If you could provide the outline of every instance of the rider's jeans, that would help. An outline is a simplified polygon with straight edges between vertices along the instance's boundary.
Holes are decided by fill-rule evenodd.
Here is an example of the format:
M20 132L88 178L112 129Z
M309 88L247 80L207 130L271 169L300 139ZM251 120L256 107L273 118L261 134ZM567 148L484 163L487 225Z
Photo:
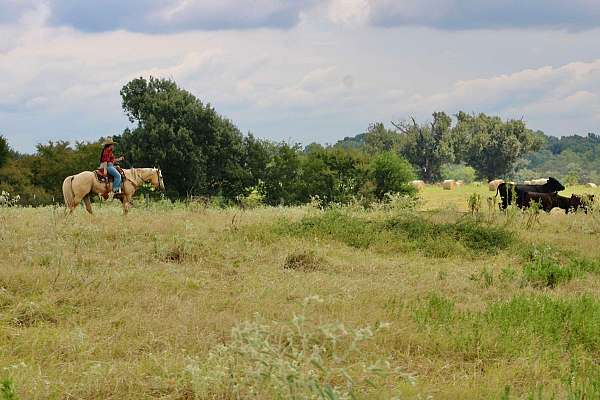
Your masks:
M110 175L113 176L114 180L113 186L113 190L116 191L120 190L121 186L121 176L120 174L112 163L108 163L107 170Z

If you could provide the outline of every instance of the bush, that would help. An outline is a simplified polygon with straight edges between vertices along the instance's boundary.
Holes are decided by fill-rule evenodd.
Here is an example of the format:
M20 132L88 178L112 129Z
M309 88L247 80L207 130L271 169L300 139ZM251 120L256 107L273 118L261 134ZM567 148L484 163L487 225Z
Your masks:
M403 158L391 152L386 152L375 157L370 164L370 173L375 185L374 191L377 198L383 200L386 193L398 193L414 195L417 190L408 183L416 178L411 164Z

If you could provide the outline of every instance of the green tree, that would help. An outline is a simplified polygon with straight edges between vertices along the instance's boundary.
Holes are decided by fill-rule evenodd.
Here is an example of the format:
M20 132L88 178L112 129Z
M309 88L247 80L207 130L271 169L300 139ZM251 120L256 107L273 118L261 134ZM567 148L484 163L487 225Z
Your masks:
M101 142L90 143L86 142L79 142L72 146L66 140L37 145L37 149L36 154L29 159L28 163L30 170L32 184L42 189L57 201L61 201L62 197L62 183L65 177L87 170L92 170L98 167L101 148Z
M386 193L392 193L415 194L415 189L410 185L410 181L415 178L414 172L412 167L408 161L394 153L390 152L386 152L377 156L371 161L370 170L370 175L374 182L375 186L374 190L375 194L378 199L383 199Z
M266 175L264 180L265 198L266 202L271 205L286 205L297 204L302 201L301 194L302 189L300 147L299 145L290 145L286 143L282 143L275 146L272 157L266 167Z
M303 190L302 199L307 202L311 197L316 195L325 203L346 203L359 193L367 178L367 158L363 153L355 150L332 147L326 148L313 146L302 158L302 172Z
M10 156L10 149L7 141L4 137L0 135L0 168L6 164L9 160Z
M451 120L449 116L442 112L435 112L433 115L433 121L429 124L418 125L413 118L411 123L402 122L393 124L401 133L400 154L418 169L419 174L425 181L432 182L441 179L441 164L453 162L453 154L450 141L451 135Z
M221 194L230 199L242 194L252 182L252 173L243 165L246 161L243 135L233 123L220 115L208 104L204 104L192 94L178 87L172 80L151 78L147 80L143 78L135 79L125 85L121 91L123 108L130 121L138 125L132 130L126 129L121 137L115 139L122 145L128 159L137 165L160 166L163 170L167 186L171 194L180 197L191 194Z
M385 128L384 123L377 123L371 124L365 133L364 139L366 151L371 154L377 154L390 151L396 151L400 143L400 135L396 132Z
M476 169L478 176L489 180L506 175L511 172L517 160L529 152L538 149L541 145L540 138L527 128L524 122L519 120L509 120L505 122L498 117L494 117L483 114L475 116L460 111L457 115L458 122L453 130L453 134L460 139L453 142L460 142L463 147L460 154L464 162Z

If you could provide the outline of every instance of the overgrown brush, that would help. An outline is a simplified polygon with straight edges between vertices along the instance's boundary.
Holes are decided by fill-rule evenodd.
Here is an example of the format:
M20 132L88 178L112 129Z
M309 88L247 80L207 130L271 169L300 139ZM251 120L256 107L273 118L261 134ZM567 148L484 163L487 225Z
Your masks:
M257 316L254 320L242 323L234 327L228 342L213 349L205 360L191 357L185 370L194 392L202 398L256 398L303 399L347 399L364 398L369 395L390 398L398 390L399 381L414 383L414 378L393 366L390 360L375 357L363 351L367 342L371 342L379 332L387 328L387 324L379 324L374 327L353 328L338 322L330 323L317 322L306 315L306 307L310 302L321 301L317 296L304 299L304 312L285 322L268 322Z

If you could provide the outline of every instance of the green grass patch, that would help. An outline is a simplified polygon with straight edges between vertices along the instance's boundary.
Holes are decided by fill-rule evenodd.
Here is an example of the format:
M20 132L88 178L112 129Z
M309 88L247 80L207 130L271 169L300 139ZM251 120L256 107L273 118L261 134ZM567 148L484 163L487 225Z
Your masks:
M516 296L508 301L492 302L484 311L459 311L452 301L441 296L433 294L412 309L413 320L423 329L430 333L431 345L445 352L451 352L467 358L470 353L476 352L479 359L492 359L499 356L519 356L537 349L541 352L550 350L558 352L582 350L591 354L600 352L600 341L597 336L600 329L600 301L587 295L569 299L558 299L543 295L524 295ZM451 337L446 334L453 331Z
M379 252L402 252L417 251L428 257L473 256L494 254L510 245L513 240L513 233L500 227L490 226L471 220L441 223L432 221L414 213L406 213L399 216L377 220L349 215L338 210L330 210L318 215L305 217L296 222L281 220L273 226L274 234L281 236L295 236L339 241L353 248L370 249Z
M553 288L562 283L567 282L586 273L600 273L600 261L578 258L569 258L565 261L561 261L549 248L542 252L536 251L532 252L528 260L523 267L523 280L536 287L546 287Z

